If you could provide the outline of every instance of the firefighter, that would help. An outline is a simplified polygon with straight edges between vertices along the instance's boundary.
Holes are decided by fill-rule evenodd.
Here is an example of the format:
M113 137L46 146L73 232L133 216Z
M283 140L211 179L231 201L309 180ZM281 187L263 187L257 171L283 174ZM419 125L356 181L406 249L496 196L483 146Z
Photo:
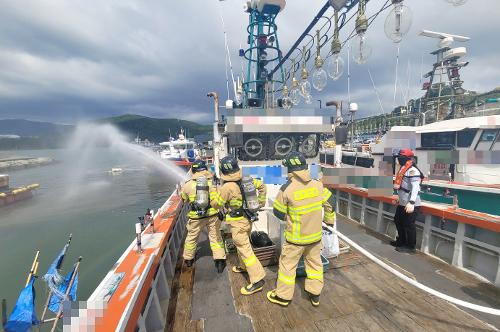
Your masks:
M208 169L204 160L195 160L191 167L192 178L185 183L181 190L181 196L184 201L190 203L190 209L187 215L189 219L186 227L188 232L185 240L183 256L186 266L190 267L193 265L196 252L198 237L203 227L207 227L209 240L215 263L218 273L222 273L226 265L226 256L223 241L220 232L221 221L218 217L218 211L210 206L210 201L213 200L216 188L211 184L213 175Z
M216 209L225 208L227 212L225 218L227 224L230 225L232 237L237 250L239 261L239 266L233 266L232 271L236 273L248 272L250 283L246 286L241 288L241 294L248 295L255 293L262 290L264 283L265 272L260 262L254 253L250 241L250 236L252 228L252 224L248 214L243 208L243 204L244 196L241 189L242 172L236 159L230 156L220 159L220 168L222 185L218 190L212 203L212 207ZM258 192L258 200L262 208L266 204L266 187L261 180L253 179L253 183Z
M392 241L391 245L395 246L398 252L414 253L416 244L416 230L415 223L421 203L419 194L420 188L420 184L423 178L423 173L417 168L413 159L414 155L413 151L409 149L401 149L396 157L400 166L400 168L395 178L394 187L398 194L398 205L395 213L394 220L398 234L396 241Z
M291 152L283 161L283 165L287 167L288 175L288 180L280 189L273 205L273 213L279 219L287 222L285 237L279 262L279 268L277 282L277 288L267 293L267 297L270 302L286 307L292 300L295 286L296 270L300 257L304 256L305 269L307 276L305 283L305 289L313 306L319 306L319 300L323 285L323 267L320 254L322 246L322 220L330 231L335 221L335 213L333 209L333 198L331 192L319 181L312 179L304 155L298 152ZM322 218L322 210L324 210L324 215Z

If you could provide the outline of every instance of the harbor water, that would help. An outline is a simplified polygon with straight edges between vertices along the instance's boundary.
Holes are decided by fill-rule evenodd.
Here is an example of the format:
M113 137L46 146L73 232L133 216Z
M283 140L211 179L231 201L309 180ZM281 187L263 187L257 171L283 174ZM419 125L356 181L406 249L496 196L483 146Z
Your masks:
M0 298L7 299L9 314L12 309L19 293L23 287L36 250L40 250L40 264L38 274L41 277L67 241L69 233L74 235L63 265L63 274L67 273L79 256L83 256L79 277L78 292L78 300L86 300L126 248L134 238L134 226L138 216L144 215L147 208L158 209L171 193L178 179L174 176L169 177L167 172L155 172L135 159L108 148L93 148L84 151L50 150L0 152L0 156L52 157L59 162L51 165L13 171L9 172L12 187L36 183L41 184L33 198L0 209ZM42 306L48 291L40 277L36 283L38 307ZM122 168L120 173L110 173L111 168Z

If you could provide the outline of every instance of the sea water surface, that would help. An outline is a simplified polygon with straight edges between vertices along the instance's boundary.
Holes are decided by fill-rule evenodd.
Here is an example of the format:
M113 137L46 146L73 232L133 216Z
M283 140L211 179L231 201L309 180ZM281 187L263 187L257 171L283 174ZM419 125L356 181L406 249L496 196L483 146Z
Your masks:
M0 151L0 156L52 157L59 163L34 168L10 171L11 186L20 186L35 183L41 184L33 198L7 207L0 208L0 298L7 299L9 315L25 282L36 250L40 250L39 278L36 283L38 308L42 307L47 293L47 288L41 278L66 242L70 233L73 237L63 265L63 273L68 272L79 256L83 257L80 270L77 296L79 300L86 300L125 249L134 239L134 226L138 216L144 215L147 208L158 209L170 195L175 186L176 178L168 176L168 172L154 172L126 157L106 148L96 148L90 152L85 150L85 156L65 150L8 151ZM116 175L108 172L114 167L120 167L124 171Z

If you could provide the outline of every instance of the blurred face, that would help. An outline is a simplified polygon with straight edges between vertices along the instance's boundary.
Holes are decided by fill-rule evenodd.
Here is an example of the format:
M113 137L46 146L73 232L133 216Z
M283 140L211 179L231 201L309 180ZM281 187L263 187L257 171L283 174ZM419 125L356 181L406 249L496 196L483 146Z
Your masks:
M399 165L403 166L403 165L407 164L406 163L409 159L408 157L400 156L397 157L397 158Z

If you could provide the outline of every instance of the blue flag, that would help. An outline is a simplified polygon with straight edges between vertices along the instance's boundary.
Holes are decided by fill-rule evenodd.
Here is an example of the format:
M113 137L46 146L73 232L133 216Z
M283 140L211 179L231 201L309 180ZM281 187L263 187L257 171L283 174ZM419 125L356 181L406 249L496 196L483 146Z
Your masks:
M73 268L65 277L63 282L59 285L57 289L52 295L49 301L48 309L57 314L59 311L62 303L66 298L66 292L72 277L75 273L76 263ZM73 283L70 290L68 294L69 300L76 301L76 295L78 283L78 272L76 272Z
M14 308L7 322L4 327L5 331L10 332L24 332L30 330L33 325L40 324L36 316L35 307L35 292L34 285L35 277L33 276L28 284L21 292Z
M64 257L68 248L69 244L66 244L60 253L52 263L43 278L46 282L49 288L53 291L60 285L64 278L60 275L59 271L61 267Z

